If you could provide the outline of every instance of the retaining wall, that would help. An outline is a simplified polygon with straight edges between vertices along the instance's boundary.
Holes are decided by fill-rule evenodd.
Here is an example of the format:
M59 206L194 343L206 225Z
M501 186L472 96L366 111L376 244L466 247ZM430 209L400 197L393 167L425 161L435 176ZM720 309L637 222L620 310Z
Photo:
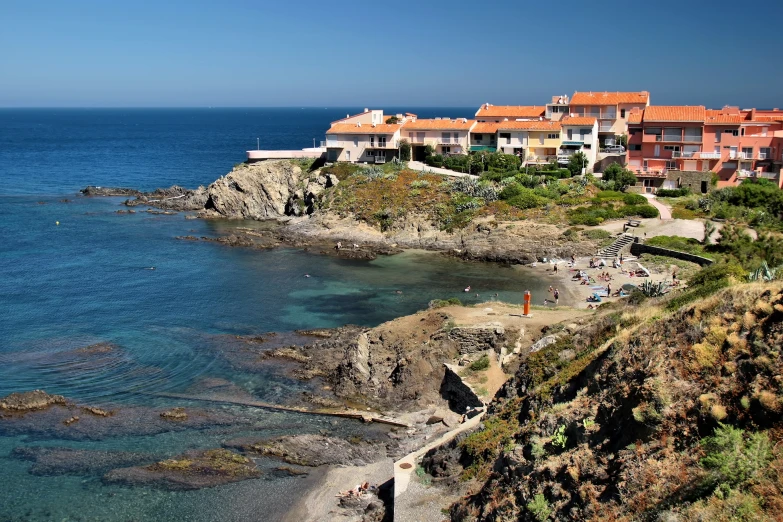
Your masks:
M645 253L670 257L696 263L702 266L711 265L714 261L703 257L692 254L669 249L645 244L637 242L631 243L631 254L638 256Z

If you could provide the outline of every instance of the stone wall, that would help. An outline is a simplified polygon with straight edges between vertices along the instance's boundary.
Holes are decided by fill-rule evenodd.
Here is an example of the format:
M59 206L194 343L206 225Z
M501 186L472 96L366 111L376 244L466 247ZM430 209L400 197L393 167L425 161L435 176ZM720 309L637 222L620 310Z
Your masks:
M711 184L713 172L709 171L704 172L698 171L694 171L672 170L667 173L667 179L677 182L678 188L690 188L691 191L696 194L709 192L711 189ZM702 183L706 182L706 190L702 192Z
M463 326L455 326L448 334L448 338L455 342L458 347L460 355L470 354L487 350L492 349L499 352L505 341L505 331L503 326L499 323L488 323L479 325Z
M633 242L630 250L633 255L638 256L645 253L670 257L696 263L702 266L711 265L713 261L703 257L687 253L650 245L646 245L642 243Z

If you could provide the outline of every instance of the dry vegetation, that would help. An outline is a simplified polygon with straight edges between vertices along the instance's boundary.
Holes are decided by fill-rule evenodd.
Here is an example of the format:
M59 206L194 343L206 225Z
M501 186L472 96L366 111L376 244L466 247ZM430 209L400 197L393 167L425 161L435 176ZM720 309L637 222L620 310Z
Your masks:
M783 437L783 388L781 348L783 344L783 284L739 284L690 305L669 312L664 301L646 301L642 307L602 311L589 327L531 356L494 404L483 428L461 441L457 447L459 466L449 472L472 485L474 493L452 507L452 520L776 520L783 512L783 453L776 445Z

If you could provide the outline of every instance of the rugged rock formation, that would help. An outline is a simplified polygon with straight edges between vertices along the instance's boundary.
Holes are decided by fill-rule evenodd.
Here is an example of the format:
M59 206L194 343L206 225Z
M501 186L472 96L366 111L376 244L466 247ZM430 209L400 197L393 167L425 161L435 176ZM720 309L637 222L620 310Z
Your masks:
M182 455L147 466L116 469L109 472L103 477L103 481L110 484L120 484L133 486L147 485L169 490L191 490L217 486L254 478L258 478L261 474L253 461L246 457L225 449L213 449L188 452Z
M290 464L312 467L331 464L351 465L360 466L379 460L386 457L385 447L377 444L369 444L363 441L352 443L342 439L317 435L306 435L285 436L270 440L251 440L243 439L228 441L225 445L230 448L238 448L246 452L251 452L279 458Z
M30 392L14 393L0 399L0 410L11 413L21 413L49 408L54 405L65 405L67 401L63 396L57 395L51 395L42 390L28 391Z
M327 188L339 183L337 178L331 175L307 174L296 163L285 161L268 161L239 165L230 173L211 184L207 189L207 200L204 206L206 216L217 216L235 219L248 219L259 220L279 218L285 216L297 216L312 213L317 196Z

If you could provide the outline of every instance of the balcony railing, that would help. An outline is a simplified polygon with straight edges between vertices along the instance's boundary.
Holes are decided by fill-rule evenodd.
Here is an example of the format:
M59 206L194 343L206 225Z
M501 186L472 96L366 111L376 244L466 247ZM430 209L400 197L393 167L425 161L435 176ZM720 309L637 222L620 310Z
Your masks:
M613 125L602 122L599 125L599 132L608 132L612 131L612 129Z
M367 148L380 149L385 149L398 148L391 142L382 141L374 142L375 141L371 142L367 146Z
M767 153L759 153L758 155L758 159L762 160L771 159L771 155Z
M716 152L712 151L714 152L698 152L698 158L703 159L719 159L721 158L721 154L720 152Z
M464 138L444 137L409 137L408 140L413 144L422 144L439 145L443 144L448 145L461 145ZM473 145L484 145L484 143L470 143ZM494 142L490 144L494 146Z
M529 163L547 163L557 159L557 156L553 155L537 156L529 155L531 156L527 156L526 161Z
M599 117L597 118L608 120L608 119L615 120L617 119L617 114L615 113L601 113Z

